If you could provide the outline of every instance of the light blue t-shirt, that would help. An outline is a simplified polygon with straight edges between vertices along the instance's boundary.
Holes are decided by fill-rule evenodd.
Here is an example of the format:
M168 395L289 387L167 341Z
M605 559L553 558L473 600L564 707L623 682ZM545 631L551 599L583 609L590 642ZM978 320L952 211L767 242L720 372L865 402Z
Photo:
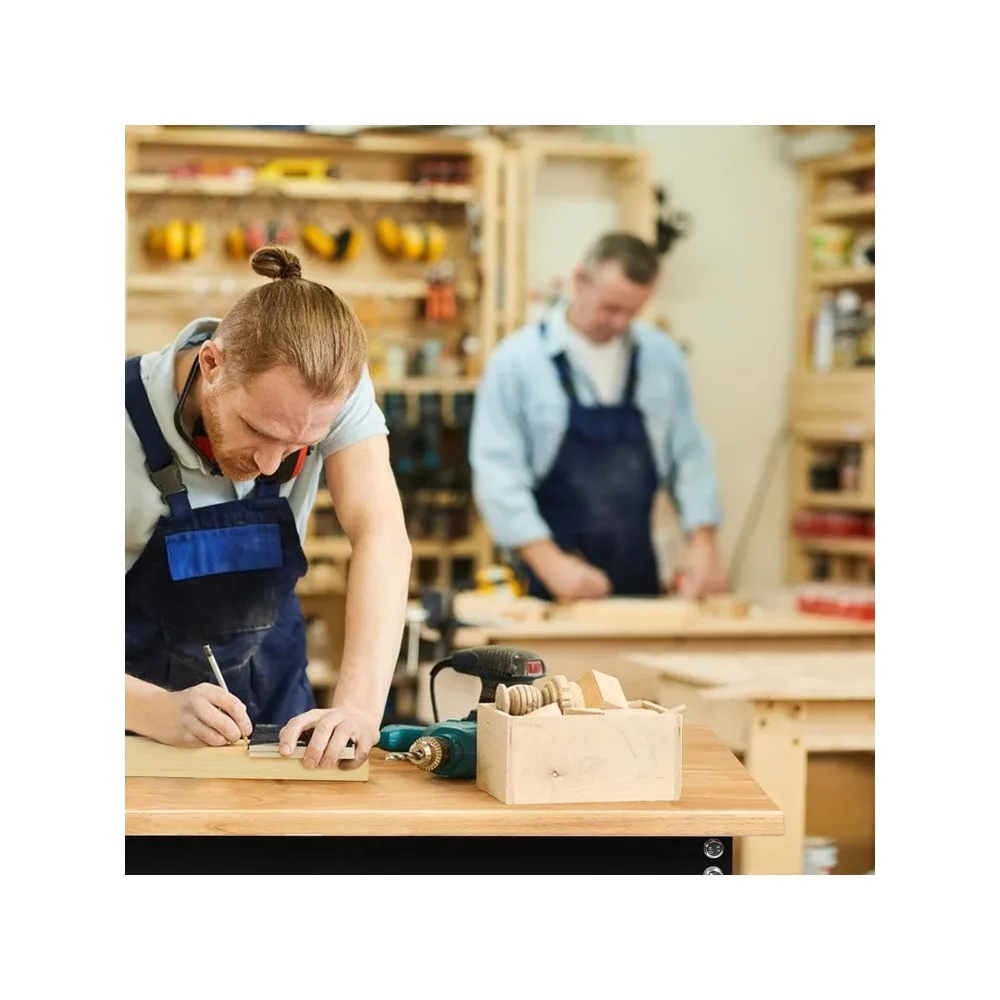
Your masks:
M254 481L238 483L212 473L208 464L178 433L174 424L174 414L178 401L175 383L175 357L177 352L202 340L218 326L220 319L203 317L186 326L171 345L141 357L141 374L155 416L167 442L176 456L192 507L201 507L246 497L254 487ZM349 397L331 427L328 435L308 457L298 476L281 487L281 495L287 498L294 514L300 537L304 539L309 517L316 495L324 458L368 438L388 433L384 417L377 403L371 378L366 370L358 386ZM126 469L125 500L125 566L126 572L142 552L153 532L160 516L170 513L145 468L146 457L127 412L125 416L125 447Z
M475 500L496 545L512 549L552 537L548 526L539 513L532 492L553 465L568 424L569 403L551 358L565 349L578 399L582 405L593 405L599 400L595 387L573 349L573 339L566 321L566 305L560 304L547 315L545 338L536 323L508 335L491 355L478 388L470 436L470 456ZM634 322L625 337L639 348L635 401L643 416L661 485L672 495L685 530L721 524L722 516L712 446L694 410L683 352L671 338L649 323Z

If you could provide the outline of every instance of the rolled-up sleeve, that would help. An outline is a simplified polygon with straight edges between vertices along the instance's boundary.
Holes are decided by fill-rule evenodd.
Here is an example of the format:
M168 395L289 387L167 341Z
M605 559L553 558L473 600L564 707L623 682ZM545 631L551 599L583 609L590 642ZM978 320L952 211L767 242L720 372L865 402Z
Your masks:
M475 502L495 543L500 547L515 548L552 537L548 527L539 513L532 493L533 477L528 454L528 433L520 407L515 365L516 355L501 347L490 360L478 386L470 434L470 461Z
M695 413L686 369L680 360L675 377L675 406L672 427L668 437L668 451L669 487L678 509L680 521L688 533L699 527L718 526L724 520L720 502L713 446Z

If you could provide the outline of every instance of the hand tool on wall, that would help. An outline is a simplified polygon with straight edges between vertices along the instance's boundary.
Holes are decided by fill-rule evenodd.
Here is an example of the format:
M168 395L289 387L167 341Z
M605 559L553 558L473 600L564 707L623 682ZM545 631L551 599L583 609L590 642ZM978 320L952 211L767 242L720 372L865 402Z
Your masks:
M418 406L419 431L421 446L421 473L420 478L422 487L434 489L441 485L442 447L443 428L442 415L442 397L440 393L424 392L419 395Z
M439 721L435 690L435 679L442 669L450 668L459 673L477 677L482 681L482 687L479 702L495 702L497 684L511 685L523 681L529 683L546 676L546 669L543 661L538 655L525 649L500 645L473 647L456 650L449 656L437 662L431 669L429 679L431 701L435 722ZM466 720L474 720L476 716L475 707L470 713Z
M406 495L412 492L415 487L416 464L413 452L412 432L407 422L407 399L404 393L389 392L384 395L383 410L389 432L390 452L390 462L401 492Z
M474 777L476 773L476 753L477 723L469 720L450 720L427 727L404 725L392 725L384 727L380 732L378 747L387 751L386 761L407 761L440 777Z
M669 253L676 240L688 236L692 225L692 220L689 214L681 211L668 212L668 197L664 186L659 185L654 188L654 196L658 206L657 231L654 247L659 256L663 256Z
M468 462L470 432L474 406L474 393L458 393L453 396L452 405L453 421L459 435L460 443L460 453L464 460L457 463L451 471L453 488L463 490L471 490L471 469Z
M458 316L457 296L455 285L454 268L449 265L443 264L429 273L424 306L424 318L430 321L441 322L454 322Z
M329 160L321 158L281 158L269 162L260 167L257 172L257 180L262 181L278 181L286 179L326 180L335 173L330 164Z

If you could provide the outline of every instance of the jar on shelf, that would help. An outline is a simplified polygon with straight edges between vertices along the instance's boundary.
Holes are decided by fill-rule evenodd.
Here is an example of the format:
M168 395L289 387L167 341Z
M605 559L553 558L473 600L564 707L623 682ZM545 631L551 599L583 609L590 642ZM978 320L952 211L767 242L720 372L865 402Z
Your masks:
M814 462L809 468L809 487L812 492L831 492L839 489L839 467L836 462L826 461Z
M875 304L873 300L864 304L862 311L862 323L858 338L857 366L874 366L875 362Z
M833 370L848 370L856 367L858 354L858 336L863 324L862 304L860 296L852 290L844 290L836 296L835 322L833 341Z
M850 445L844 450L839 469L839 487L841 491L855 493L859 491L860 487L861 450L859 445Z
M846 226L830 224L831 225L816 225L810 228L810 255L813 269L818 271L846 267L850 258L854 234L854 230Z

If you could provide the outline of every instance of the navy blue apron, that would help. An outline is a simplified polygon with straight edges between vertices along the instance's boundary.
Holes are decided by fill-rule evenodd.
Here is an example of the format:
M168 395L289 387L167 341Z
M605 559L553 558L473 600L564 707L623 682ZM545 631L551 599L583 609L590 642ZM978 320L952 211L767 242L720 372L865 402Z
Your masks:
M140 358L126 360L126 408L146 456L147 470L169 508L169 514L161 517L145 548L125 576L125 673L170 690L182 690L204 682L216 683L202 647L210 643L229 690L245 704L252 724L283 724L296 715L315 707L315 698L306 676L305 627L294 585L307 569L293 513L278 484L258 481L248 498L192 509L175 457L158 425L140 375Z
M657 562L651 538L651 514L659 479L641 413L635 404L638 346L631 353L627 381L620 404L584 406L578 401L565 351L552 358L569 403L569 423L553 465L533 491L538 511L549 527L555 543L566 552L577 554L608 574L615 596L658 596L661 591ZM529 594L546 599L553 599L545 586L528 570ZM547 334L544 322L539 328L543 339Z

